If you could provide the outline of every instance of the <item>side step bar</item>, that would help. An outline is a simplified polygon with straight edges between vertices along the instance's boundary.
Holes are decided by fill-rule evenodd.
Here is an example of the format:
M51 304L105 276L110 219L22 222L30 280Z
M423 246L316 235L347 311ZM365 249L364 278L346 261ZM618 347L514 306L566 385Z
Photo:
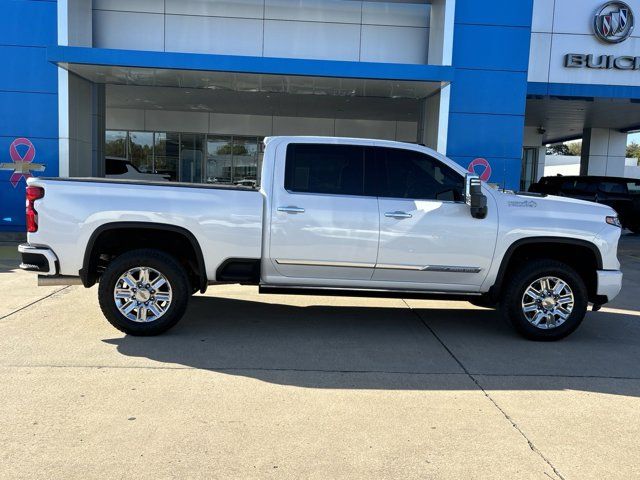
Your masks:
M83 284L80 277L76 276L54 275L52 276L38 275L37 286L54 286L77 285L81 285Z
M458 300L465 301L471 298L482 296L476 292L429 292L398 290L400 291L388 290L362 289L309 287L268 286L261 285L259 288L259 294L311 295L320 296L340 296L363 297L394 298L419 299L436 300Z

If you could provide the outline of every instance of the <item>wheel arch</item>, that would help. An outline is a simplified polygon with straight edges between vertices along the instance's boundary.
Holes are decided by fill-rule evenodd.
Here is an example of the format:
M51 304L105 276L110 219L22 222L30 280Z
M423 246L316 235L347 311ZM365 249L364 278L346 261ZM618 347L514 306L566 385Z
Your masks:
M545 237L529 237L514 241L507 249L503 257L494 283L489 290L491 297L498 298L505 280L509 275L512 268L517 265L519 261L524 261L530 258L544 258L555 259L567 264L575 269L585 281L590 299L595 299L597 285L596 270L602 269L603 264L601 252L595 244L586 240L572 238L543 236ZM548 253L544 250L554 246L556 251ZM581 254L587 254L583 262L578 261Z
M101 225L93 231L85 248L82 267L78 273L84 286L89 287L95 284L99 278L98 267L99 253L96 249L104 238L105 234L113 234L117 231L130 231L152 233L153 231L162 232L183 238L191 248L191 252L185 252L194 258L195 266L193 273L197 279L196 285L201 293L205 292L208 284L204 257L199 242L191 232L184 228L173 225L150 222L129 221L125 222L111 222ZM168 253L175 255L175 248L162 248L161 243L158 248Z

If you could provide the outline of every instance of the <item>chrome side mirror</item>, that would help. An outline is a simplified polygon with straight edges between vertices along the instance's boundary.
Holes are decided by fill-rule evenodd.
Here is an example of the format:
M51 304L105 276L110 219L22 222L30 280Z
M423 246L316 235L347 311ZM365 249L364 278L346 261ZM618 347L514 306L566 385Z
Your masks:
M478 219L485 219L488 210L487 205L487 198L482 192L481 181L478 175L467 173L465 180L465 201L470 207L471 216Z

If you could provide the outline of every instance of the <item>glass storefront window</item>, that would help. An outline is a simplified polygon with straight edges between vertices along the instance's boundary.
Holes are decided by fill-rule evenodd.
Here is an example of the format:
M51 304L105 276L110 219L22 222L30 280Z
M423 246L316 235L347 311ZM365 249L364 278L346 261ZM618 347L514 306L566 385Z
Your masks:
M105 139L105 156L108 157L120 158L124 159L127 158L126 145L127 135L127 131L107 131Z
M248 186L253 182L254 186L257 180L258 146L256 137L234 137L233 142L233 170L232 183L237 184L244 184Z
M230 184L232 181L232 152L233 148L232 137L209 137L207 143L207 153L206 176L205 181L208 183L223 183Z
M172 181L199 183L218 183L251 186L260 185L260 172L264 150L261 137L223 136L183 133L155 132L132 132L111 130L106 132L105 139L106 143L105 156L127 159L143 173L155 173L163 175Z
M140 172L145 173L154 173L153 160L153 132L129 132L129 160L133 165L137 167Z
M168 175L171 181L177 181L178 177L179 143L179 133L165 133L159 132L154 134L155 138L154 143L154 155L155 171L159 174Z
M180 134L180 181L184 182L197 183L202 182L202 167L203 157L204 135L192 134Z
M536 181L537 181L537 172L538 148L528 147L523 148L523 154L521 170L520 191L527 191L530 185Z

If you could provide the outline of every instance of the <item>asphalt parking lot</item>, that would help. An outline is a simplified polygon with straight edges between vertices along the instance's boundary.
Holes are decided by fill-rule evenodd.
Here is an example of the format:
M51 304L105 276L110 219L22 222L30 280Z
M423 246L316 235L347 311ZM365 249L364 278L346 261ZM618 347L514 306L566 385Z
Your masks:
M519 338L494 312L462 302L258 295L255 287L219 286L193 298L185 319L169 333L155 338L130 338L113 329L100 314L95 287L35 287L34 275L15 271L17 256L13 247L0 247L0 478L444 478L593 479L640 478L640 236L625 235L619 251L625 277L622 295L597 313L589 313L582 327L568 339L555 343L534 343Z

